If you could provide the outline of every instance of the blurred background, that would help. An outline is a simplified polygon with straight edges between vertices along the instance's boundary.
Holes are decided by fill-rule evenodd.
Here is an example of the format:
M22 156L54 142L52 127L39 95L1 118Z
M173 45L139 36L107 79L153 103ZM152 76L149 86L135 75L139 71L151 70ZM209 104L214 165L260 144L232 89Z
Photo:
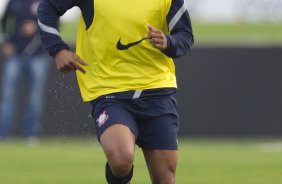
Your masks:
M195 39L195 46L189 55L175 61L178 83L178 91L175 96L178 101L180 118L180 168L178 172L180 184L210 184L214 183L231 184L275 184L282 183L282 37L282 0L188 0L188 8L192 20ZM45 103L41 121L42 126L40 136L42 144L38 149L36 153L43 154L46 159L55 159L50 155L58 153L64 155L59 159L67 163L72 162L74 158L78 161L76 167L82 170L88 168L89 172L81 171L79 176L68 180L69 176L62 174L68 169L59 167L60 183L92 183L103 183L103 179L97 179L91 173L93 169L84 158L91 159L101 153L93 154L94 150L100 152L96 140L90 149L91 140L95 139L90 104L82 102L74 73L68 74L62 74L57 71L54 64L51 64L45 90ZM61 35L75 50L76 32L76 26L80 13L80 9L75 8L68 11L61 20ZM27 90L24 86L20 92L19 110L14 115L13 135L17 138L20 134L20 120L24 113L27 94ZM25 183L47 182L56 184L57 180L49 180L47 176L40 176L33 180L34 175L27 172L26 175L19 174ZM142 172L137 175L134 183L149 183L141 174L147 171L142 160L136 159ZM8 148L15 151L24 149L17 142ZM103 174L103 161L100 168L96 164L94 172ZM5 8L6 0L1 0L0 16ZM0 57L0 74L3 73L2 57ZM60 152L62 147L69 152ZM19 161L24 169L25 162ZM9 176L1 174L8 181ZM30 157L37 159L35 153ZM97 158L91 162L97 164ZM9 180L11 184L17 181ZM8 147L2 146L2 150ZM49 163L43 163L45 167ZM75 170L75 174L81 170ZM74 148L77 152L72 152Z

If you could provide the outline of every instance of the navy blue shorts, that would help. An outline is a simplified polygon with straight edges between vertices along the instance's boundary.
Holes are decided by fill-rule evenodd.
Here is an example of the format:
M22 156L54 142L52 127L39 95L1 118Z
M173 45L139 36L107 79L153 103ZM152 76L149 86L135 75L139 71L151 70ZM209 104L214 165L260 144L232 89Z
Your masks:
M130 91L110 94L100 97L92 102L93 108L92 116L93 116L97 136L99 141L103 132L109 127L114 124L122 124L128 127L136 137L136 144L141 148L153 150L178 150L177 134L179 127L179 120L176 105L176 101L171 94L173 89L167 88L169 89L164 89L140 91Z

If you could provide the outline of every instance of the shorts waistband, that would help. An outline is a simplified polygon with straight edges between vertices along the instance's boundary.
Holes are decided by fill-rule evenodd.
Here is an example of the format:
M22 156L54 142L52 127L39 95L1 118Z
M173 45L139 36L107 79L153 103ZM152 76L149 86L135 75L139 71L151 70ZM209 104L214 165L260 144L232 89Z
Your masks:
M121 92L113 93L101 96L97 99L103 98L110 99L132 99L132 100L141 98L154 97L164 97L173 95L176 91L176 88L157 88L155 89L137 90L132 90Z

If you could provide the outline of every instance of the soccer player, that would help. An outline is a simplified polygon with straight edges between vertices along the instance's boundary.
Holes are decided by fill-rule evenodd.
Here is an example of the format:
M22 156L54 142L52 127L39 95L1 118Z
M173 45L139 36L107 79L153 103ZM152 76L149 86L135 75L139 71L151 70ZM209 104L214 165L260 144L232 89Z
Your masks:
M65 72L76 70L79 85L83 100L91 102L93 109L93 117L98 139L103 149L107 159L106 168L106 179L109 184L129 184L133 174L133 165L135 144L142 148L150 175L153 184L174 184L177 161L177 148L178 116L176 108L176 101L171 97L176 91L175 67L172 58L181 57L189 52L194 42L191 24L185 0L117 0L113 1L103 0L42 0L38 10L38 21L41 31L41 37L44 45L55 59L58 70ZM76 54L69 50L68 46L62 40L58 31L59 17L74 6L78 6L82 13L78 29Z

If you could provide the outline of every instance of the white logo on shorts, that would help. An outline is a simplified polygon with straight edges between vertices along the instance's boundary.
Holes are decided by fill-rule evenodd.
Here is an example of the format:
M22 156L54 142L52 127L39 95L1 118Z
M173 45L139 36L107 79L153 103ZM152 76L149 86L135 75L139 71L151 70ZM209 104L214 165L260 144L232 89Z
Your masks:
M106 111L103 111L102 115L101 113L98 119L97 117L96 123L97 122L99 127L101 127L104 123L105 125L105 123L109 118L109 117L106 113Z

